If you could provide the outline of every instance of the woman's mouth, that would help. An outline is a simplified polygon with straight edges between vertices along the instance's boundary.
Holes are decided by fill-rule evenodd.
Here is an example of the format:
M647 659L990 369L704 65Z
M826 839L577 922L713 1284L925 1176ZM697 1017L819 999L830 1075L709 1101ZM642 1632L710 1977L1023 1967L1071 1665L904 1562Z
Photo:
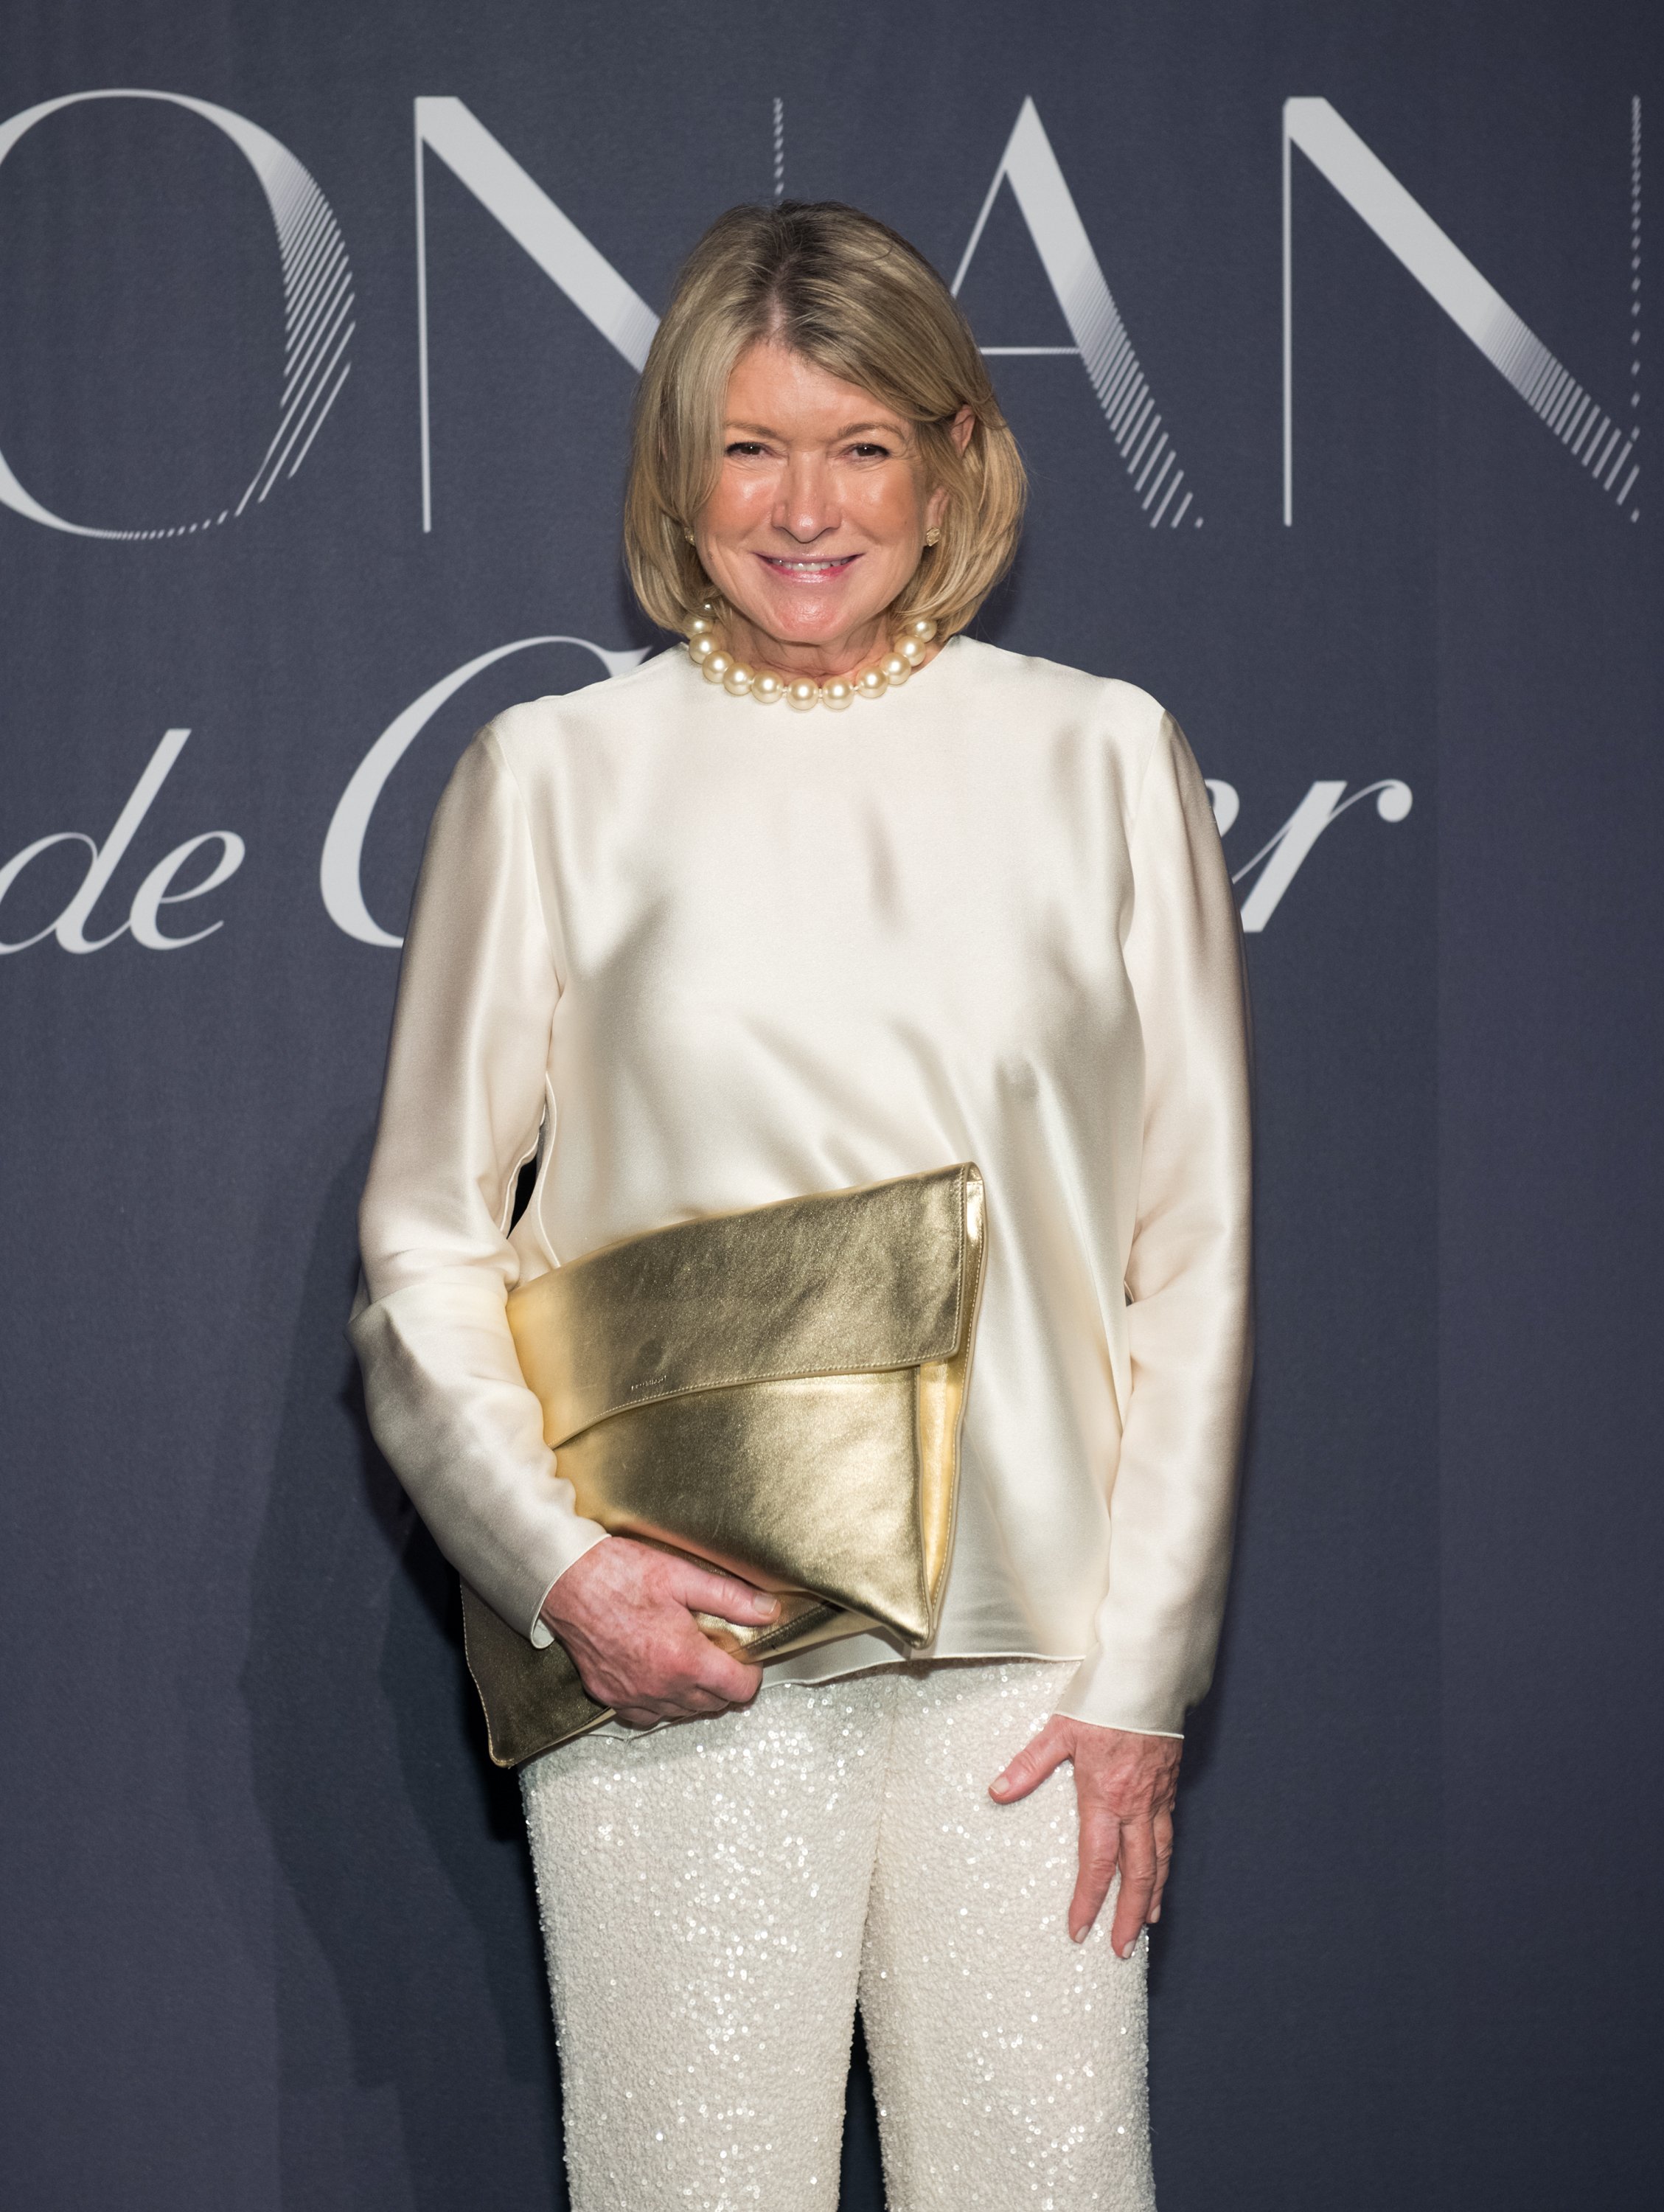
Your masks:
M823 556L793 558L758 555L758 558L773 572L786 580L794 582L823 582L838 577L860 556L853 554L841 556Z

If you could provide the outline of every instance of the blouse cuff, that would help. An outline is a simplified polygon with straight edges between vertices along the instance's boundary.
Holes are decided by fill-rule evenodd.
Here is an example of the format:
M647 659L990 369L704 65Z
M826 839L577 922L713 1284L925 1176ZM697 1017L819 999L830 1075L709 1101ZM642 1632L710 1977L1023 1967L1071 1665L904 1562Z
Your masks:
M1059 1716L1129 1732L1183 1739L1184 1707L1172 1698L1151 1687L1142 1689L1113 1675L1101 1650L1093 1650L1083 1660L1057 1708Z
M596 1544L605 1540L609 1533L598 1524L581 1520L578 1524L587 1539L550 1583L544 1591L529 1632L530 1640L535 1648L543 1649L549 1647L556 1639L542 1616L550 1595L571 1566Z

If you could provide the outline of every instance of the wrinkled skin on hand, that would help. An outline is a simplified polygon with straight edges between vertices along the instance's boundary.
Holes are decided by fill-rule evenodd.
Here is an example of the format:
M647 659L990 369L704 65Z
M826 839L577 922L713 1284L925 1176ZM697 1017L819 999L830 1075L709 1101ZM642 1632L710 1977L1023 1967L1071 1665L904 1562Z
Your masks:
M587 1692L633 1727L707 1716L748 1705L760 1688L762 1671L724 1652L701 1631L693 1615L699 1611L743 1626L766 1624L779 1613L775 1600L743 1581L623 1537L610 1537L587 1551L558 1579L545 1598L541 1617L571 1653ZM1142 1928L1158 1920L1172 1851L1175 1802L1182 1744L1179 1738L1132 1732L1054 1716L989 1787L999 1802L1017 1802L1066 1762L1072 1767L1079 1814L1079 1869L1067 1917L1071 1937L1082 1941L1098 1917L1117 1871L1121 1875L1110 1937L1118 1956L1129 1957Z
M1066 1761L1072 1765L1079 1816L1078 1874L1067 1917L1072 1940L1082 1941L1097 1917L1118 1869L1120 1879L1110 1939L1118 1957L1130 1956L1142 1928L1158 1920L1172 1853L1175 1800L1183 1742L1180 1738L1137 1733L1054 1716L989 1787L995 1801L1011 1803L1025 1796Z
M749 1704L761 1686L761 1669L732 1658L702 1632L693 1616L696 1610L746 1627L768 1623L779 1614L777 1601L743 1581L624 1537L610 1537L589 1549L560 1577L545 1597L540 1617L571 1654L588 1695L615 1710L626 1724L647 1729L664 1721L704 1717Z

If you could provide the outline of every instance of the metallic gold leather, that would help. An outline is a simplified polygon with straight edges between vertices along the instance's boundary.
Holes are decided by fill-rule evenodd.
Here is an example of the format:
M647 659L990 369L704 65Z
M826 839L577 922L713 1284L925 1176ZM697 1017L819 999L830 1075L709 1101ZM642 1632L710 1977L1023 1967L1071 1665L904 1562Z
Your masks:
M701 1620L723 1647L759 1663L875 1627L916 1649L932 1637L951 1551L961 1424L983 1271L986 1219L980 1171L964 1164L920 1176L673 1225L586 1257L514 1292L507 1305L516 1349L581 1511L606 1528L724 1567L782 1595L783 1618L758 1632ZM611 1717L587 1697L562 1646L537 1650L465 1585L465 1643L497 1764L517 1765Z
M972 1166L966 1176L962 1223L965 1253L963 1301L969 1311L969 1326L964 1328L947 1359L921 1364L917 1377L920 1476L920 1509L925 1572L932 1627L940 1607L952 1546L957 1504L959 1443L986 1260L986 1194L981 1173Z
M965 1429L953 1562L929 1656L1078 1659L1064 1711L1089 1723L1175 1733L1208 1683L1224 1600L1248 1352L1251 1132L1236 905L1200 773L1175 723L1139 690L959 636L880 710L854 708L807 745L703 681L674 650L618 678L506 709L463 755L434 820L407 937L379 1133L360 1218L365 1290L352 1326L373 1433L446 1557L519 1635L535 1641L546 1592L606 1531L578 1511L515 1354L504 1300L544 1274L649 1228L971 1158L987 1178L993 1230ZM896 1645L874 1634L786 1658L771 1673L801 1682L894 1661ZM517 1178L535 1150L531 1200L516 1214Z
M545 1409L544 1441L556 1449L605 1416L683 1394L778 1378L908 1367L950 1358L961 1339L965 1170L957 1167L840 1193L814 1194L740 1212L682 1222L596 1252L544 1274L510 1295L507 1314L522 1370Z
M927 1640L932 1620L922 1542L916 1370L906 1368L869 1374L803 1378L682 1396L599 1423L562 1448L567 1473L590 1514L613 1533L646 1538L695 1554L772 1590L808 1589L847 1609L862 1612L913 1645Z
M802 1591L781 1595L781 1616L774 1622L761 1627L729 1623L714 1615L696 1611L693 1616L706 1636L734 1656L763 1662L794 1654L849 1635L851 1621L858 1619Z

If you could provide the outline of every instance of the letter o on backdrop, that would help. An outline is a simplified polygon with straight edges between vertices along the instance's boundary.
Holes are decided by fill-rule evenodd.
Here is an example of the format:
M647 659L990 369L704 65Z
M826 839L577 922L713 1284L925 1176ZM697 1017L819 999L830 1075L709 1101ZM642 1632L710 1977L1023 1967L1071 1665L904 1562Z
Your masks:
M285 292L286 337L278 424L241 496L218 514L186 523L146 529L104 528L69 520L52 512L26 489L0 453L0 502L33 521L70 534L109 540L139 542L181 538L217 527L264 501L281 477L296 473L349 374L354 299L350 266L341 231L319 188L305 167L270 134L234 112L202 100L164 91L116 88L70 94L44 101L0 123L0 164L27 132L58 111L96 100L149 100L184 108L219 128L247 159L264 193L276 234Z

